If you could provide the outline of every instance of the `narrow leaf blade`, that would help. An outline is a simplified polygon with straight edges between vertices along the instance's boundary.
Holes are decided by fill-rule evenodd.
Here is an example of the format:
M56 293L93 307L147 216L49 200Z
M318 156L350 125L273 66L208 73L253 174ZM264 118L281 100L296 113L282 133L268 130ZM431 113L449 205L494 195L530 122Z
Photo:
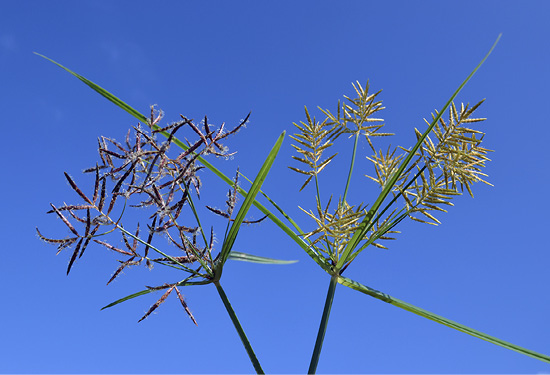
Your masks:
M148 290L143 290L139 292L132 294L117 300L101 308L101 310L103 310L114 306L118 304L137 297L153 292L155 290L146 289Z
M263 164L254 181L243 203L240 208L225 240L222 246L220 257L220 271L228 257L233 246L238 232L245 217L252 205L270 169L281 146L285 135L284 131L279 137Z
M79 79L91 88L110 101L144 123L147 123L147 118L142 114L109 92L93 82L78 74L65 67L57 62L41 54L34 52L37 55L55 64Z
M247 262L263 264L292 264L298 262L297 260L282 260L259 256L235 251L231 251L229 254L228 259Z
M101 308L100 310L103 310L114 306L118 304L129 300L138 297L155 291L155 289L147 289L127 296L113 302ZM206 280L197 282L188 282L187 280L191 279L192 276L176 284L176 286L199 285L203 285L211 283L211 281L210 280Z
M423 309L366 286L343 276L339 276L338 282L343 285L403 309L446 326L497 345L517 352L537 359L550 364L550 356L539 353L502 340L466 326Z

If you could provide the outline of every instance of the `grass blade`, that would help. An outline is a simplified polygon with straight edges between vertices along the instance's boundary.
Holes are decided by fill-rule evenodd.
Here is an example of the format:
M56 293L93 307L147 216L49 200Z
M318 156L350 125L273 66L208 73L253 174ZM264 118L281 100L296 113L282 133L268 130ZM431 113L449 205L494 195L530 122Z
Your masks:
M258 256L241 252L231 251L229 255L228 259L247 262L263 264L292 264L298 262L297 260L281 260L270 258Z
M225 240L222 246L219 263L219 268L216 277L219 280L223 266L228 257L233 246L237 235L246 215L251 207L273 163L282 144L285 135L284 131L279 137L263 164L254 181L243 203L240 208Z
M137 297L156 291L152 289L147 289L127 296L113 302L101 308L100 310L103 310L114 306L118 304L129 300ZM186 281L190 279L191 278L188 278L176 284L176 286L204 285L212 282L210 280L206 280L197 282L192 282Z
M113 103L144 123L147 123L147 118L138 111L133 108L103 88L82 76L74 72L55 61L41 54L34 52L37 55L55 64L61 68L65 70L83 82L88 86Z
M143 290L139 292L129 295L113 302L101 308L101 310L103 310L114 306L118 304L137 297L153 292L155 290L146 289L148 290Z
M517 352L537 359L550 364L550 356L545 355L513 344L489 335L423 309L366 286L348 278L339 276L337 281L343 285L403 309L446 326L497 345Z

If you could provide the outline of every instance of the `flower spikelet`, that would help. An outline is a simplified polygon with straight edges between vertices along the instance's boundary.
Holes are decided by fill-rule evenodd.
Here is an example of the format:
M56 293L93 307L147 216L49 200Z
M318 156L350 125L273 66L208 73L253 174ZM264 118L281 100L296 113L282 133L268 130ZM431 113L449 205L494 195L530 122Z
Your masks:
M299 169L294 167L288 167L292 170L304 175L308 176L305 182L300 189L300 191L304 189L314 177L316 177L330 162L336 155L335 154L321 161L323 151L328 148L333 144L328 138L330 131L326 129L327 125L326 121L321 123L317 122L315 118L311 118L306 106L305 110L307 122L301 122L300 125L294 123L299 132L290 137L298 143L298 145L292 145L302 157L292 156L292 158L306 165L308 170Z
M483 100L471 107L462 103L459 109L452 102L449 111L449 118L447 122L441 117L434 127L432 137L427 136L416 154L416 160L413 166L416 170L415 176L407 182L404 178L396 186L405 200L407 211L411 219L435 225L441 222L432 214L436 211L447 212L443 207L453 205L450 201L455 195L461 195L465 188L473 198L471 186L474 182L481 182L492 185L483 179L486 175L481 170L490 159L486 156L491 150L482 147L481 143L485 134L478 130L472 129L469 124L481 122L486 118L473 118L472 114L483 102ZM412 213L420 213L425 217L421 219ZM415 129L417 138L421 138L421 132ZM438 115L438 111L431 116L433 120Z
M316 221L317 228L309 232L304 234L304 238L308 238L315 237L311 244L318 250L324 253L336 264L340 255L353 235L356 227L365 215L365 211L362 205L355 207L340 199L337 207L333 214L329 212L331 200L330 198L324 210L318 202L317 207L317 213L309 212L300 207L300 209Z
M338 100L337 114L333 115L329 110L325 109L319 108L327 117L326 121L328 125L332 126L329 137L331 140L335 140L341 135L346 133L352 135L361 134L365 136L372 150L375 150L369 137L386 136L394 135L390 133L382 133L378 131L383 128L383 119L371 117L376 113L384 109L382 105L382 101L376 101L377 96L380 94L381 90L373 94L369 94L369 82L364 87L357 81L353 86L357 95L356 98L343 97L347 100L343 103Z

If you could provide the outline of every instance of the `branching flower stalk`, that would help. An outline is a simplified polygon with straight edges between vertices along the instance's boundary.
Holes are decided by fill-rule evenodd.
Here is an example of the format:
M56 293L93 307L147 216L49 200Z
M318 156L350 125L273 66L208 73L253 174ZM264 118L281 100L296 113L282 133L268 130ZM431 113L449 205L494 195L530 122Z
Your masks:
M51 240L39 234L41 238L49 242L60 241L59 249L64 248L78 241L67 270L68 274L77 256L80 258L91 240L119 253L138 259L125 262L116 274L117 276L127 264L138 264L144 261L150 268L153 263L164 263L168 261L195 276L213 277L212 269L213 261L211 251L212 241L205 243L206 248L198 249L196 242L196 236L199 231L204 235L203 227L190 227L179 224L177 220L185 204L191 200L190 188L192 184L198 197L201 184L197 172L200 168L195 163L197 155L209 153L224 155L213 148L223 149L219 141L227 136L223 131L223 127L217 132L209 132L206 136L188 119L182 117L182 121L163 128L162 131L171 131L167 141L161 144L157 142L155 135L161 130L153 130L152 126L157 124L163 116L161 112L156 113L152 107L148 131L143 130L139 124L135 129L135 143L130 145L130 130L126 137L126 148L114 140L104 137L98 139L101 164L85 170L86 173L95 172L94 192L91 199L81 190L66 172L65 176L71 187L84 201L85 205L65 205L59 208L52 205L53 210L64 222L75 236L61 240ZM147 242L139 237L139 222L135 235L126 230L120 223L131 196L139 196L139 203L132 206L144 208L155 207L154 213L148 218L153 220L149 226ZM173 135L186 124L199 135L199 139L188 150L181 153L176 158L169 158L168 153ZM155 234L164 234L173 245L185 252L185 256L171 256L161 251L151 244ZM95 238L112 232L116 229L120 230L127 250L123 250ZM84 235L80 235L61 211L67 211L73 219L85 225ZM110 218L118 198L124 199L122 212L117 220ZM198 262L205 273L201 274L186 265ZM110 201L107 206L107 180L115 184L111 191ZM148 256L150 248L164 257L154 260ZM136 250L138 242L146 246L142 256ZM86 219L79 218L74 212L86 210ZM96 233L100 227L114 227L102 233ZM132 246L128 243L127 236L134 238ZM92 218L89 210L94 210L98 213ZM109 145L114 146L117 151L110 150Z
M66 172L65 177L71 187L85 204L55 206L47 213L55 213L70 230L72 236L62 239L53 239L45 236L37 229L38 236L44 241L58 246L58 251L74 247L67 270L68 275L76 260L81 258L90 243L94 242L128 258L118 261L119 265L107 283L111 283L128 267L144 264L151 269L156 264L175 268L188 274L183 280L155 286L147 286L147 292L164 290L163 294L138 321L141 322L161 305L171 293L175 292L181 304L193 322L197 323L179 289L183 286L214 283L257 372L264 373L220 283L222 267L228 258L239 227L242 223L256 223L262 220L244 220L245 216L255 195L250 195L237 214L237 219L232 219L237 203L237 173L233 188L229 191L226 211L205 207L229 221L221 252L214 257L214 231L211 227L208 241L192 196L200 197L201 180L197 173L202 168L196 163L199 157L211 154L222 158L231 155L220 141L238 131L248 121L248 117L231 131L225 131L224 124L217 130L204 119L201 130L193 121L182 116L182 120L162 128L157 127L163 113L152 108L146 130L139 125L134 128L135 136L132 144L129 130L124 145L110 138L102 137L98 139L101 163L83 172L95 174L93 196L86 195ZM153 210L145 239L140 236L140 225L138 221L134 234L121 224L127 206ZM199 137L194 143L187 142L188 148L173 157L168 154L175 133L185 125ZM260 187L268 172L282 141L281 136L253 185ZM153 239L163 234L169 246L178 250L184 255L169 254L153 244ZM116 247L102 238L119 230L122 236L123 248ZM180 223L186 206L194 213L191 219L195 223L184 225ZM155 137L160 132L169 132L168 139L160 144ZM115 205L122 201L119 217L113 218ZM146 293L140 292L115 302L110 306ZM232 244L225 243L229 233L233 233ZM73 223L84 225L84 230L77 230ZM202 247L197 242L197 234L205 242ZM108 198L108 184L114 185ZM87 216L81 217L76 214L84 211ZM156 252L160 257L151 256L150 251ZM137 204L129 203L137 198Z
M342 201L346 201L349 188L354 167L358 143L360 136L364 135L370 147L374 150L370 137L386 136L393 135L390 133L377 133L385 124L378 124L384 119L374 118L370 116L384 109L381 101L375 101L381 90L373 94L368 94L369 86L369 82L364 89L358 81L353 86L358 97L354 99L344 96L346 100L343 105L338 101L337 114L335 117L330 111L319 108L327 117L328 124L333 126L333 130L330 136L333 140L337 139L341 134L351 134L354 138L354 142L348 175L345 186ZM368 124L375 123L372 125Z
M365 215L364 206L361 202L357 207L350 206L346 199L354 167L359 136L363 135L372 149L375 150L369 137L388 136L392 134L378 132L383 127L382 120L371 116L383 109L381 101L374 101L380 92L373 94L368 94L369 84L364 87L358 82L353 86L357 94L357 98L350 98L345 96L346 101L343 105L339 100L336 116L328 110L320 109L327 116L322 123L315 122L315 118L312 120L306 107L307 124L302 121L302 125L294 124L300 132L290 137L300 144L292 146L300 153L306 157L301 158L293 156L294 159L308 166L309 170L300 169L293 167L288 167L295 171L309 176L299 191L304 189L314 176L316 188L317 213L299 208L316 221L317 229L304 234L304 238L308 239L314 236L319 235L310 245L318 255L325 254L328 261L335 265L353 233L352 229L357 226ZM335 140L344 134L350 134L354 139L351 161L343 196L339 200L334 214L329 213L332 197L324 209L322 206L318 178L319 173L333 160L337 152L318 164L322 157L323 152L333 145ZM319 243L324 243L323 247L315 246Z

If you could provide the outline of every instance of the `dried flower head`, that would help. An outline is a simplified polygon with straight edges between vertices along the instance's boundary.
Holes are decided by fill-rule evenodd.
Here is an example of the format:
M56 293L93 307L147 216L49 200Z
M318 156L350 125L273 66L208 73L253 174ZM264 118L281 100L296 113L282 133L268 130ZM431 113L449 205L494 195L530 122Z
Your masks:
M212 228L209 241L198 219L193 197L200 197L201 182L198 172L202 168L197 161L198 157L210 154L223 157L231 155L221 141L235 133L247 123L250 114L233 129L226 131L224 123L217 129L204 118L201 126L197 126L191 119L181 116L181 120L163 127L158 126L164 114L152 106L150 117L146 124L138 124L133 129L134 134L129 130L123 143L107 137L98 137L98 150L101 162L83 172L95 174L92 194L87 195L66 172L65 179L84 203L57 207L52 204L49 213L55 213L68 228L72 236L62 239L53 239L46 237L37 229L39 238L58 247L58 253L63 249L74 248L67 270L68 274L77 259L81 257L89 244L93 242L123 257L107 284L115 280L126 268L143 264L151 269L155 263L185 271L189 275L179 282L166 284L160 287L149 287L150 290L167 289L166 293L156 302L140 321L154 310L175 290L180 301L192 320L196 323L178 289L181 285L209 283L214 277L214 234ZM127 207L145 208L148 216L147 230L143 232L138 221L134 231L129 231L121 222ZM179 141L175 135L182 128L188 128L197 138L191 142L186 140L187 147L178 153L169 153L172 144ZM231 190L227 201L228 209L223 213L229 220L235 207L237 179L235 177L235 188ZM116 232L120 233L123 246L115 246L109 239ZM178 252L162 250L167 243ZM157 139L158 132L167 137L163 143ZM182 215L185 209L191 211L193 215ZM203 240L203 245L198 245L197 236ZM158 237L164 237L163 244L159 244ZM83 230L77 230L77 226L83 226ZM194 224L183 224L185 220ZM84 211L85 217L79 216Z

